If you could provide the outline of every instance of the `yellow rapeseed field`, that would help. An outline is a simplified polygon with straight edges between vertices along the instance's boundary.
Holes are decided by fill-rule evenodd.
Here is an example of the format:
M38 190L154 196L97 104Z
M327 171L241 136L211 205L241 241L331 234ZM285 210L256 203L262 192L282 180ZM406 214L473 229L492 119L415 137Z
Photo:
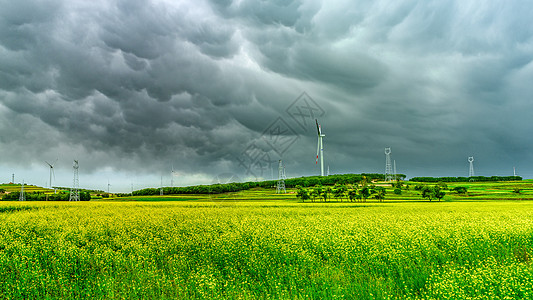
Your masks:
M512 299L533 297L533 268L531 264L533 245L533 202L510 202L300 203L283 201L215 203L211 202L183 201L179 202L143 202L30 203L0 202L0 298L11 299L75 298L96 299L110 298L147 299L226 298L235 299L401 299Z

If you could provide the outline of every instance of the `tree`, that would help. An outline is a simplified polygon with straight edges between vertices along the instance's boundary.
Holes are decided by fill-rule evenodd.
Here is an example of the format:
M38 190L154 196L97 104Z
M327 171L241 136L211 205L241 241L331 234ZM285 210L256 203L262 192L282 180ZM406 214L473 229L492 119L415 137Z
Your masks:
M467 188L463 186L458 186L452 189L458 194L466 194L467 190Z
M421 194L423 198L427 198L431 203L431 201L433 197L433 189L428 186L424 186L419 190L421 190Z
M334 189L333 192L335 199L339 199L340 198L342 203L342 200L347 189L345 185L343 184L336 184Z
M433 196L439 200L440 201L445 196L445 192L440 189L442 188L438 185L437 185L433 187Z
M435 198L439 200L439 201L445 196L445 192L441 190L440 186L438 185L436 185L431 187L429 186L424 186L421 191L422 193L422 197L425 198L429 199L430 203L433 198Z
M392 183L392 187L399 189L402 189L403 185L402 181L399 179L396 180L396 181Z
M371 191L369 187L367 186L362 186L360 190L359 188L359 197L364 201L362 202L366 202L366 199L371 195Z
M368 180L366 176L363 176L362 181L361 179L361 184L360 188L358 192L358 199L362 199L363 202L366 202L366 200L369 196L370 197L372 191L370 187L368 185Z
M437 187L438 185L441 189L445 190L449 188L448 187L446 183L441 181L439 183L438 181Z
M353 188L348 191L348 197L351 202L353 202L356 198L357 200L357 189L355 188Z
M385 197L386 191L384 187L376 187L374 190L376 194L377 195L373 196L381 202L385 199Z
M80 192L79 197L80 195L80 201L90 201L91 197L90 193L85 191L86 192Z
M315 198L319 198L322 197L322 190L323 190L322 186L318 185L315 185L315 186L312 192L313 200L313 202Z
M302 200L302 202L306 202L304 201L310 199L310 196L308 190L301 187L302 186L297 186L297 193L296 197Z
M329 198L329 196L332 192L332 188L328 186L324 190L323 188L322 195L322 196L324 200L324 202L328 202L327 201Z

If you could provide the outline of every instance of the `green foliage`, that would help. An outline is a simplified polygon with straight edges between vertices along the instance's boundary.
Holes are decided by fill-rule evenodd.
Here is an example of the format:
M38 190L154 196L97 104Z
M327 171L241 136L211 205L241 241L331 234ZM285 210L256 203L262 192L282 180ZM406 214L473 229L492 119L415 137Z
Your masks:
M310 199L310 195L308 190L304 188L300 187L302 186L298 186L296 187L297 191L297 198L301 199L303 203L304 202Z
M351 202L354 202L357 198L358 200L358 196L357 189L355 188L353 188L348 191L348 197Z
M427 186L427 185L422 187L421 192L422 197L429 200L430 201L433 199L438 199L439 201L445 196L445 192L440 189L442 188L438 185L432 186Z
M458 187L454 187L453 190L454 191L458 194L466 194L467 192L467 187L461 186L456 186Z
M444 182L441 181L437 183L437 186L441 187L439 188L446 190L444 189L448 189L448 185Z
M334 186L333 193L335 199L340 199L342 202L343 197L344 197L347 190L347 189L346 185L342 184L337 184Z
M69 201L70 197L70 193L62 191L56 194L46 194L42 192L26 192L25 197L26 201ZM2 198L3 201L18 201L20 196L20 192L12 192L8 194L5 194ZM79 191L80 201L90 201L91 197L90 193L82 191Z
M429 199L431 201L434 195L433 196L433 191L431 187L429 186L424 186L420 189L422 197L425 199Z
M332 192L332 188L329 186L325 187L322 191L322 195L321 195L325 203L326 202L327 202Z
M379 186L380 187L376 187L372 190L376 193L375 194L374 198L380 201L381 202L385 199L386 191L387 190L383 187Z
M439 185L437 185L433 187L433 191L434 197L440 201L444 197L446 193L443 191Z
M322 186L317 185L311 190L310 195L313 202L314 202L316 198L320 198L322 193Z
M370 197L371 193L371 189L368 186L364 186L359 189L359 195L361 199L365 202Z
M276 186L276 181L270 181L252 182L202 185L183 187L164 187L163 190L164 195L191 194L218 194L223 193L236 192L258 187L263 188L272 188ZM328 186L337 184L341 185L352 184L357 184L365 178L370 181L373 180L384 180L384 174L368 174L347 174L324 176L316 176L285 179L285 184L286 188L294 188L297 186L307 187L319 185ZM160 188L148 188L135 191L131 194L134 196L159 195L160 193ZM403 179L406 175L400 174Z
M402 194L402 190L400 188L396 188L395 190L394 188L394 194L397 195L401 195Z
M392 183L392 187L397 189L401 189L403 188L403 184L402 180L398 179L396 181Z
M410 181L417 182L467 182L471 181L480 182L485 182L494 181L492 182L501 181L521 181L523 177L517 176L493 176L489 177L479 176L475 176L471 177L414 177L410 179Z
M514 188L513 191L514 193L519 194L521 193L521 189L517 187L518 188Z

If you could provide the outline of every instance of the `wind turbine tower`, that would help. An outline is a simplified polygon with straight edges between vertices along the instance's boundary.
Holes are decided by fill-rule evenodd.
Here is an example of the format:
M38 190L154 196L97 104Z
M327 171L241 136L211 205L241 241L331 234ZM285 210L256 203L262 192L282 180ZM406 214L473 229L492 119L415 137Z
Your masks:
M163 180L163 176L161 176L160 192L160 195L163 195L163 186L162 182Z
M174 165L171 165L170 174L170 187L174 187L174 176L178 176L178 172L174 171Z
M321 131L321 127L318 122L317 119L316 121L315 119L317 128L318 136L317 153L316 164L318 164L319 157L320 157L321 175L322 176L324 176L324 170L323 143L323 137L325 137L325 136Z
M471 177L475 176L474 169L474 164L473 166L474 158L473 156L469 157L468 156L469 168L469 177Z
M391 160L390 156L391 152L391 148L390 147L386 147L384 152L386 156L385 176L385 181L388 182L392 181L393 179L393 174Z
M286 193L285 182L284 180L286 179L285 174L285 170L281 160L279 160L278 173L278 177L277 188L276 193Z
M21 189L19 197L19 201L24 201L26 200L24 190L24 180L23 180L21 185Z
M53 174L55 180L54 166L58 159L55 159L57 160L53 163L52 164L46 161L45 162L49 167L50 168L49 175L49 185L51 189L53 187L52 182L52 176Z
M79 194L79 171L78 173L79 167L78 160L74 160L74 162L73 167L74 171L73 188L71 188L69 201L80 201Z

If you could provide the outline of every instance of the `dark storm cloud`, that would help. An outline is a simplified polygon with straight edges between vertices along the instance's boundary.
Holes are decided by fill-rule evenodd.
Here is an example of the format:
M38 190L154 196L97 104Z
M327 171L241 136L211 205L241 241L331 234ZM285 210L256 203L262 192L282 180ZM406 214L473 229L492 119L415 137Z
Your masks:
M532 91L533 29L528 24L533 12L528 2L426 1L242 1L172 1L0 1L0 132L3 156L6 160L36 163L46 157L82 155L91 161L88 168L95 170L107 167L132 171L146 169L159 170L171 163L184 172L210 174L233 171L241 167L234 160L249 144L262 142L261 133L279 116L297 129L298 141L284 156L298 175L313 173L314 131L295 124L285 110L304 90L326 110L326 115L321 121L327 134L326 147L332 169L341 172L382 171L383 147L390 146L406 172L452 175L463 167L465 156L476 155L482 161L501 159L486 167L487 176L513 165L530 163L528 134Z

